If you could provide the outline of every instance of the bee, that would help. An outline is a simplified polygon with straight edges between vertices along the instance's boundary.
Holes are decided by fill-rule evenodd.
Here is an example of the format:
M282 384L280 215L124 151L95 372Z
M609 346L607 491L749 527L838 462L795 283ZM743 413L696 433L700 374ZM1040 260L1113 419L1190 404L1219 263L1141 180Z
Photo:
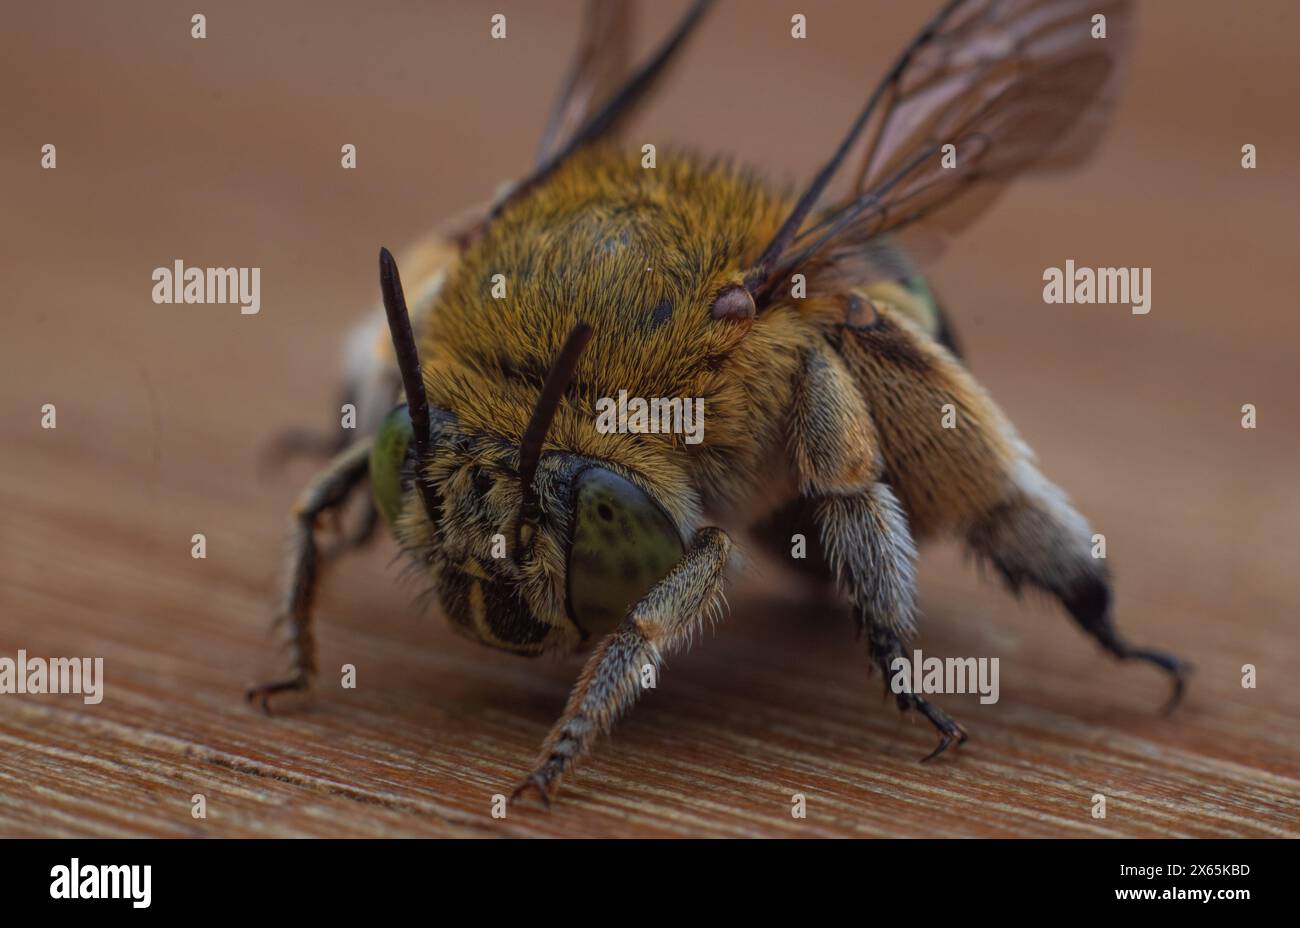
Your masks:
M316 669L311 606L323 552L318 523L368 480L372 493L358 543L381 515L455 630L488 646L530 656L553 651L590 651L564 709L512 798L532 791L548 806L566 773L636 700L644 674L718 616L735 533L781 548L802 532L810 547L800 566L843 591L867 644L868 660L886 676L916 630L916 543L955 534L1017 593L1027 587L1048 592L1111 656L1154 664L1172 677L1171 708L1182 696L1187 665L1165 652L1131 645L1115 628L1106 563L1092 556L1092 530L967 368L940 302L905 254L909 231L958 232L1016 175L1077 162L1094 147L1114 97L1133 27L1126 0L952 0L932 17L876 86L830 159L799 195L777 190L728 161L670 152L649 169L614 137L662 78L711 4L696 0L644 65L628 68L629 4L590 2L578 51L544 134L533 170L486 207L419 245L403 260L413 299L408 303L396 260L381 248L379 264L383 309L353 336L344 380L360 411L358 434L305 489L293 510L289 581L279 612L288 629L294 670L287 678L248 691L250 701L307 687ZM618 394L702 398L708 421L704 441L689 445L673 434L621 433L595 428L597 400ZM925 697L901 691L896 704L931 721L939 741L927 760L968 737L962 726ZM847 170L847 193L830 197L831 181ZM1093 38L1097 14L1105 16L1107 38Z

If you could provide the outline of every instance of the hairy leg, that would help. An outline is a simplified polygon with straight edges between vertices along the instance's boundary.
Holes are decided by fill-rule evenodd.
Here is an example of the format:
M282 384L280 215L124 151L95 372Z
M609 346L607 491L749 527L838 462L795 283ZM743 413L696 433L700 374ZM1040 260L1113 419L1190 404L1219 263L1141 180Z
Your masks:
M880 668L888 686L893 659L903 655L903 643L914 634L915 550L906 516L890 487L878 479L881 469L877 433L850 373L828 346L818 346L806 353L803 376L792 409L790 442L792 457L805 498L814 502L813 519L821 538L823 559L853 603L860 630L866 634L871 661ZM965 742L967 733L938 707L914 693L897 693L896 700L900 710L914 709L927 717L940 733L939 744L926 760L943 752L954 741Z
M903 511L887 484L879 483L856 494L827 496L819 501L816 516L827 557L841 585L853 602L860 629L865 633L871 659L880 670L888 687L894 659L904 656L903 644L914 634L915 550ZM929 760L944 752L954 741L960 744L968 738L964 729L937 706L915 693L902 692L894 694L899 710L917 710L930 721L939 732L938 746L923 760Z
M288 626L292 673L289 677L252 688L246 694L248 701L259 701L263 709L269 712L268 697L279 692L305 689L316 669L314 640L311 631L311 608L316 588L318 560L317 521L320 516L343 505L351 492L366 475L371 443L363 440L336 456L308 485L300 495L293 510L288 582L276 618L276 624L283 622Z
M561 716L546 739L533 772L514 788L512 800L533 789L547 806L561 780L579 758L588 751L592 743L634 704L641 691L641 674L646 664L658 669L663 656L689 643L702 621L717 604L731 547L730 539L718 528L704 528L696 533L682 561L635 606L616 630L601 641L584 667Z

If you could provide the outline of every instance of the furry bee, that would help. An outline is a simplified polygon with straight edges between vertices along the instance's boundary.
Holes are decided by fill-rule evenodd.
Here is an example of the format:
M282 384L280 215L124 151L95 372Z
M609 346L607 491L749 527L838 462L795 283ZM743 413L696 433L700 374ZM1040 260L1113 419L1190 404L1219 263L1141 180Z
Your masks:
M796 532L811 541L805 568L841 588L867 641L869 660L886 674L915 630L915 543L939 535L958 535L1015 590L1046 590L1112 656L1152 663L1171 675L1175 705L1188 668L1166 652L1133 646L1115 629L1105 562L1091 556L1092 528L1036 465L1033 454L964 363L940 303L897 241L910 230L959 231L1013 176L1076 162L1094 147L1114 94L1133 24L1126 0L951 0L928 22L875 88L830 160L799 195L783 193L724 161L671 153L650 170L612 137L662 76L711 3L697 0L644 65L628 69L628 3L590 2L580 46L543 138L534 169L478 214L413 249L402 266L414 286L409 306L394 258L380 250L383 309L353 339L345 382L361 413L359 433L305 489L294 510L289 584L280 612L289 630L294 672L248 692L251 701L307 687L316 668L310 619L320 551L317 522L368 480L374 500L358 542L382 515L458 633L521 655L590 649L590 655L534 766L513 795L534 791L547 805L570 768L639 696L641 670L683 646L718 609L735 532L785 547ZM703 397L708 416L705 441L692 445L671 434L621 434L595 429L597 400L622 391L637 397ZM967 733L939 707L915 693L898 693L897 706L923 714L937 730L936 756ZM847 193L827 203L832 179L851 164ZM1098 13L1105 16L1107 38L1092 36Z

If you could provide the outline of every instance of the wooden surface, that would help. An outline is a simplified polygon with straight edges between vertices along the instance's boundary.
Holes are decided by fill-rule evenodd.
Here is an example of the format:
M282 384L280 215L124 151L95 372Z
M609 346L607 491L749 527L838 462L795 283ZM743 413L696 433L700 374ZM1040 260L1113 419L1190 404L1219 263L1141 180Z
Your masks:
M939 697L972 734L966 747L923 767L933 733L884 702L845 614L757 559L732 584L727 620L668 667L655 690L570 780L552 813L521 807L494 821L489 802L525 772L577 673L576 662L515 659L454 638L434 608L417 610L386 539L329 573L318 608L323 685L295 711L268 720L243 705L242 688L282 669L266 629L288 506L308 470L260 479L257 448L279 426L331 424L335 362L344 329L375 297L373 255L485 196L526 163L574 36L572 6L509 4L511 39L490 45L482 8L388 2L372 17L301 4L206 3L210 39L188 39L188 15L161 1L116 14L103 4L9 5L0 16L3 336L0 340L0 654L104 657L107 697L94 707L73 696L0 696L0 835L1297 835L1300 815L1300 611L1296 270L1295 4L1147 4L1129 94L1103 156L1084 173L1017 188L934 269L978 375L995 393L1054 477L1107 536L1121 627L1137 641L1174 649L1198 667L1186 705L1171 719L1158 715L1166 684L1154 670L1108 661L1048 603L1012 600L944 544L921 557L922 648L929 654L1001 657L1001 701ZM908 4L808 4L810 40L790 43L787 5L724 2L635 137L735 152L779 179L806 175L830 149L871 80L924 14ZM263 267L263 312L247 318L228 306L154 306L149 271L172 262ZM1113 306L1044 306L1040 274L1070 257L1083 264L1152 266L1154 302L1148 317ZM359 171L337 168L342 143L358 144ZM1258 171L1237 166L1244 142L1260 146ZM58 144L58 169L39 170L39 148ZM1241 404L1258 405L1259 429L1239 428ZM359 687L342 690L335 668L354 663ZM58 429L39 428L41 404L57 404ZM192 533L207 534L208 558L190 558ZM807 796L807 819L791 818L791 794ZM1090 816L1097 792L1109 797L1105 821ZM1258 667L1258 688L1241 687L1245 663ZM207 819L190 816L195 793L207 797ZM646 17L648 31L665 27L669 9Z

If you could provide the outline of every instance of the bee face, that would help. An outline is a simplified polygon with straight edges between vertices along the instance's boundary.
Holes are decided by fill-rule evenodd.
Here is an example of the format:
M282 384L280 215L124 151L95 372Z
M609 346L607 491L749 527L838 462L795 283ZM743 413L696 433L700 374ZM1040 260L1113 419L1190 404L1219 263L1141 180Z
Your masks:
M434 571L434 582L442 608L448 620L460 634L492 647L524 654L539 654L548 647L548 641L557 627L540 620L510 580L495 574L482 562L469 558L456 565L444 560Z
M434 416L434 452L426 474L437 490L438 516L431 527L412 488L416 477L410 418L404 405L388 415L375 441L371 459L371 478L377 506L427 571L446 616L457 632L489 646L522 654L536 654L558 647L572 648L612 630L638 600L680 560L684 550L680 532L668 513L637 483L605 464L572 453L556 452L543 456L535 478L542 502L541 516L527 531L516 532L522 504L519 476L513 465L513 448L491 437L459 435L451 415Z

